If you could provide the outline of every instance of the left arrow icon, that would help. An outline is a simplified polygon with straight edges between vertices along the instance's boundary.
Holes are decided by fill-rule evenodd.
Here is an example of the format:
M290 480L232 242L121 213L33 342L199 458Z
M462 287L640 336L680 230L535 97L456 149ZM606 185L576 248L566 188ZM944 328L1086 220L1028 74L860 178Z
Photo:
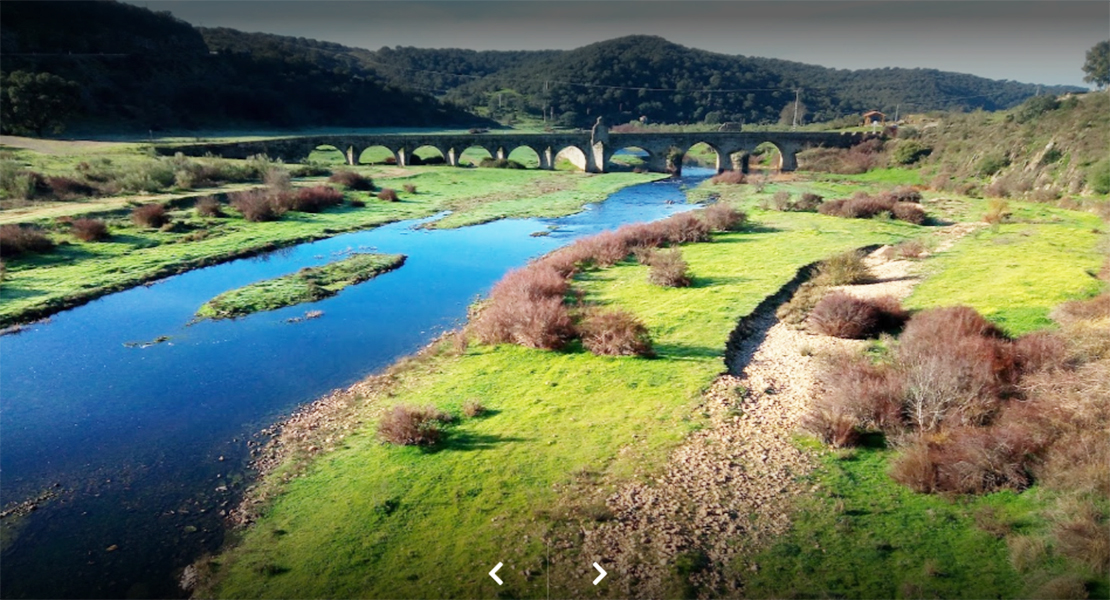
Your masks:
M490 577L500 585L504 582L495 574L503 565L500 561L489 573Z

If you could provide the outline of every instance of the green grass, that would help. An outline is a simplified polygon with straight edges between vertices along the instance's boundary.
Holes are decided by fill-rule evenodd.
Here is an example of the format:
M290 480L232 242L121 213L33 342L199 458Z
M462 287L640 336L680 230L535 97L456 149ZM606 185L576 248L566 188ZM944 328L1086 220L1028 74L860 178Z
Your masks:
M1095 232L1100 225L1099 219L1093 215L1015 202L1015 218L1032 221L1025 223L1002 224L996 232L985 228L962 239L952 249L937 256L928 263L929 275L915 290L905 305L915 309L960 304L971 306L1014 336L1053 326L1048 316L1051 309L1064 301L1092 296L1102 288L1100 282L1092 276L1106 259L1105 251L1100 251L1100 241L1106 238L1105 234ZM1023 215L1038 215L1034 219Z
M791 533L772 547L734 567L739 576L746 577L746 594L753 597L783 597L810 596L858 598L889 597L1028 597L1056 576L1077 576L1086 581L1093 597L1106 597L1106 576L1092 573L1049 552L1020 574L1012 567L1005 537L1045 535L1054 503L1052 492L1036 487L1019 494L1007 491L981 496L946 497L917 494L895 483L886 473L895 450L863 448L825 455L811 482L820 486L820 492L797 500ZM925 261L927 276L905 304L917 309L958 304L971 305L1014 336L1050 326L1047 315L1051 307L1070 299L1093 295L1101 286L1092 275L1106 258L1099 249L1106 235L1094 232L1100 223L1093 215L1016 202L1011 206L1015 223L1002 225L998 231L983 230L965 237L952 248ZM974 214L985 202L968 200L962 209ZM753 562L759 565L758 573L739 572Z
M753 598L776 597L900 598L912 597L971 598L1017 597L1023 591L1020 577L1009 563L1006 543L976 525L976 514L982 522L990 511L995 511L991 520L1018 532L1037 528L1036 505L1030 494L998 493L987 496L957 500L915 493L894 482L886 473L892 452L863 448L841 454L826 454L812 479L821 492L797 501L793 531L773 547L732 567L745 578L745 594ZM744 565L756 563L759 571L753 573Z
M736 321L791 278L801 266L845 249L915 235L918 228L904 224L841 220L821 216L769 214L758 232L716 235L713 242L682 248L695 282L691 288L663 289L646 284L647 268L631 263L584 275L579 282L589 300L630 309L651 328L659 359L597 357L575 349L560 354L511 346L472 347L460 356L444 355L397 377L396 388L362 408L353 421L361 423L338 449L315 460L302 476L294 477L259 522L247 532L241 544L220 558L218 594L225 597L324 596L419 597L488 597L498 594L545 597L545 577L523 578L521 571L544 572L545 549L541 539L558 525L549 515L582 499L561 490L588 473L596 473L599 490L659 469L671 449L704 420L697 407L703 390L721 371L725 342ZM445 445L434 452L383 445L374 436L375 411L397 403L434 404L455 414L467 399L479 399L492 413L455 425ZM484 574L500 560L507 586L500 589ZM279 469L266 482L278 486L292 471Z
M303 303L318 301L335 295L347 287L367 280L387 271L400 267L404 262L406 256L398 254L391 255L360 253L317 267L307 267L288 275L261 281L223 293L203 304L196 313L198 319L220 319L240 317L259 312L274 310Z
M406 169L388 168L359 168L360 172L371 175L380 186L399 189L407 183L417 186L417 194L400 192L400 203L381 202L367 192L347 192L347 198L365 200L366 208L342 207L315 214L291 212L275 223L250 223L229 208L227 218L196 218L189 195L170 204L172 218L179 223L172 231L141 229L130 223L127 200L107 211L100 201L91 205L94 213L107 219L113 237L105 242L82 243L68 233L68 227L49 218L19 220L46 227L59 246L54 252L5 260L5 276L0 291L0 327L41 317L113 291L118 291L158 278L252 254L401 220L427 217L443 211L454 211L435 227L457 227L504 218L531 216L553 217L574 213L586 204L601 200L622 187L655 179L659 176L624 173L593 177L581 173L529 170L459 169L447 167L414 167ZM316 185L321 179L305 180ZM130 202L148 200L139 196Z

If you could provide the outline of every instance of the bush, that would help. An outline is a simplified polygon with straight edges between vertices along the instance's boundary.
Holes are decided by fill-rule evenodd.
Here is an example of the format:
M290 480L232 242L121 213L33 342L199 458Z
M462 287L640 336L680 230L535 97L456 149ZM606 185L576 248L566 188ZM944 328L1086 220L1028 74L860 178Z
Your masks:
M169 222L169 218L163 205L155 203L151 203L134 208L131 213L131 219L138 227L155 228L159 228Z
M746 222L747 216L744 212L740 211L729 205L717 203L710 206L702 211L702 217L711 230L720 232L729 231L735 231L741 228Z
M900 337L896 352L896 362L907 378L905 411L911 423L919 430L928 431L937 429L941 424L976 425L986 423L998 410L1003 395L1012 392L1017 374L1011 345L1003 333L971 308L959 306L925 310L910 319Z
M486 412L486 409L480 401L471 399L464 402L462 406L462 411L465 416L469 418L480 416Z
M403 188L405 192L411 194L415 194L417 193L417 189L415 185L411 184L405 184L404 183Z
M789 205L789 210L801 212L813 212L817 211L824 200L822 196L815 194L806 192L801 195L800 198Z
M1013 342L1013 351L1016 368L1024 375L1044 371L1052 371L1066 368L1069 364L1067 340L1059 334L1045 331L1039 331L1022 336Z
M485 168L518 169L527 169L524 165L514 160L507 159L485 158L480 161L479 166Z
M280 200L280 196L271 193L263 189L254 189L233 194L230 202L231 206L240 212L247 221L256 222L267 222L279 220L285 211L285 203Z
M779 190L774 193L771 199L770 208L779 211L787 211L790 205L792 196L787 190Z
M688 287L691 282L687 273L688 265L681 255L681 251L676 248L670 251L654 251L647 260L650 267L648 280L653 284L666 287Z
M821 262L818 266L816 278L819 284L827 286L852 285L866 283L872 280L873 275L858 251L848 251L834 256Z
M78 239L87 242L107 240L110 236L106 223L102 220L86 218L76 219L72 224L72 232Z
M1006 154L991 154L981 158L977 166L976 170L979 175L984 177L988 177L992 176L1006 167L1010 165L1010 160Z
M537 263L522 269L511 270L497 282L491 290L490 297L495 301L514 298L523 298L529 300L537 300L551 298L563 299L569 288L568 281L552 267L543 263Z
M890 159L897 165L910 165L915 163L931 154L932 148L926 146L915 140L901 140L897 144Z
M776 317L785 324L793 326L798 326L804 323L813 307L822 299L826 288L813 281L808 281L799 286L789 301L781 305L776 311Z
M211 196L201 197L197 202L195 206L197 215L201 217L207 217L212 218L225 216L220 203L215 197Z
M919 258L925 255L927 251L924 244L917 240L906 240L901 242L894 247L899 256L903 258Z
M289 194L287 208L294 211L314 213L318 213L329 207L342 205L344 195L333 187L321 185L307 188L298 189L295 194Z
M507 297L493 297L482 311L474 327L478 339L486 344L511 343L533 348L555 350L563 348L576 334L570 315L561 298L531 299L516 295Z
M729 184L741 184L746 183L747 179L746 175L741 170L728 170L717 174L710 179L711 183L718 184L724 183Z
M362 208L366 206L366 202L360 199L349 199L349 206L357 208Z
M344 170L334 172L329 178L328 182L341 185L347 189L358 191L372 191L375 187L372 179L352 171Z
M886 192L883 194L890 198L893 202L905 202L920 203L923 198L919 191L909 186L902 186Z
M399 198L397 192L390 188L384 188L378 193L377 198L380 200L391 202L398 202Z
M26 253L43 253L48 252L54 248L54 242L38 228L10 224L0 226L0 254L7 257L16 256Z
M582 321L580 328L583 344L591 353L598 355L623 356L653 356L652 342L647 328L631 313L620 310L595 310L590 311Z
M813 330L826 335L849 339L862 339L876 336L881 332L894 330L902 326L908 318L908 314L894 297L874 299L861 299L839 291L833 291L820 300L808 316L808 323Z
M1026 430L1019 427L959 427L949 431L942 441L931 441L925 437L919 437L893 462L891 474L894 479L916 491L924 493L947 492L977 494L1005 489L1022 490L1031 485L1030 459L1039 449Z
M927 217L925 212L918 203L907 202L897 202L893 205L892 214L895 219L918 225L924 224Z
M676 214L659 222L668 242L678 244L710 241L710 228L706 223L690 212Z
M827 391L817 399L817 407L826 411L839 412L848 416L859 430L880 430L888 433L901 431L904 425L902 409L904 378L899 371L888 365L874 365L866 357L845 355L836 357L822 366L819 375Z
M97 189L92 186L68 177L56 176L52 176L45 179L46 183L49 187L53 196L60 200L69 200L79 198L92 196L97 193Z
M432 406L421 407L398 405L384 415L379 422L378 433L381 439L389 443L400 445L432 446L440 442L443 436L443 426L450 421L450 417Z

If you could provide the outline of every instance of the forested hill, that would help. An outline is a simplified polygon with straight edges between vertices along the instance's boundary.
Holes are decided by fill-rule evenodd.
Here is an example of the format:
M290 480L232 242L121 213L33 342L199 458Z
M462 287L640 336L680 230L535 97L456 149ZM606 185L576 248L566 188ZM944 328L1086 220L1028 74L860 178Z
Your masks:
M840 70L782 60L726 55L681 46L656 36L629 36L592 44L575 50L511 53L403 48L384 49L365 55L381 72L397 80L407 80L436 90L461 106L505 119L525 111L538 116L545 106L560 124L586 126L601 114L614 124L644 117L657 122L776 122L788 105L791 119L796 89L800 88L807 121L825 121L876 109L893 113L899 106L917 112L932 110L994 110L1012 107L1038 92L1040 86L928 69L904 69ZM1061 93L1083 89L1067 86L1042 86L1040 93Z
M547 117L560 126L587 127L602 115L613 125L642 118L665 123L769 123L792 118L795 90L800 89L802 121L827 121L872 109L914 111L1011 107L1038 92L1038 86L926 69L839 70L780 60L725 55L684 47L655 36L629 36L565 51L479 51L452 49L383 48L375 51L312 40L232 30L196 28L168 14L110 0L53 2L5 0L0 8L0 128L6 133L43 135L68 127L70 132L260 128L404 126L490 126L490 117L504 122ZM1081 88L1045 87L1043 93L1060 93Z
M218 29L203 32L168 14L112 1L22 2L5 0L0 7L0 124L5 133L43 135L67 125L70 130L137 131L206 128L266 127L283 128L333 126L471 126L489 123L422 92L404 89L385 80L352 54L353 49L335 44Z

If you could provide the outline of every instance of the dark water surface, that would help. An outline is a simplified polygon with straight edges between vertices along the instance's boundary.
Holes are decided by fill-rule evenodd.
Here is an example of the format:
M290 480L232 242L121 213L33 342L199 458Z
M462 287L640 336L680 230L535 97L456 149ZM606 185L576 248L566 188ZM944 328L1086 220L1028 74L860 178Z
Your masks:
M682 178L628 187L582 213L558 219L507 220L455 230L415 230L413 220L297 246L271 255L201 269L107 297L54 316L50 322L0 339L0 500L4 507L54 489L58 495L24 518L5 518L0 559L0 594L4 597L180 597L174 578L187 563L222 544L223 516L250 481L247 440L303 403L358 380L419 349L436 335L461 323L468 305L509 269L580 237L629 223L654 220L688 209L681 186L695 184L712 172L688 168ZM187 324L200 304L223 291L334 260L351 250L407 254L405 266L325 300L229 321ZM322 318L295 323L284 322L309 310L323 310ZM165 334L170 341L144 348L124 346L130 342L148 342ZM529 235L557 225L550 236Z

